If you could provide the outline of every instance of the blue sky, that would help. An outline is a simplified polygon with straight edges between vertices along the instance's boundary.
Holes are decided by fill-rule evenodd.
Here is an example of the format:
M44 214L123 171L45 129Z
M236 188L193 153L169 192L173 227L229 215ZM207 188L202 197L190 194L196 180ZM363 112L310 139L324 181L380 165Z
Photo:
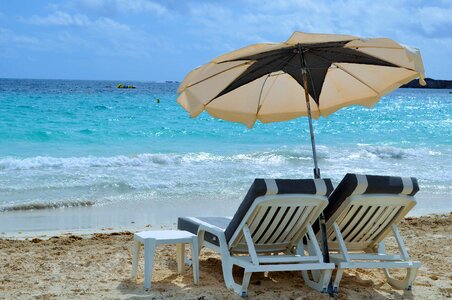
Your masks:
M187 72L221 54L253 43L285 41L294 31L321 33L342 33L368 37L389 37L401 43L421 49L427 76L439 79L452 79L452 0L425 1L417 0L344 0L340 1L322 0L273 0L213 1L170 0L166 1L136 0L63 0L57 1L35 0L0 0L0 78L108 79L139 80L181 80Z

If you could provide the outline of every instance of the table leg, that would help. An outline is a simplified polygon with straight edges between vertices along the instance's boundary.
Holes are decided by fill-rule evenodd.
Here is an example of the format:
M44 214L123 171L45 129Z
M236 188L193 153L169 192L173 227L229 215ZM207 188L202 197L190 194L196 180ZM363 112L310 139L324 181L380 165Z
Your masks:
M178 272L179 274L183 274L184 272L184 260L185 248L185 244L183 243L179 243L177 244L176 245L176 256Z
M138 261L139 251L141 244L141 242L137 240L134 240L133 244L132 255L132 271L131 275L132 279L135 279L137 274L137 265Z
M199 252L198 248L199 248L198 242L198 238L196 236L192 238L191 248L192 256L192 263L194 278L194 284L197 285L199 281Z
M144 242L145 263L144 269L145 269L144 287L148 290L151 286L152 274L154 257L155 249L155 241L152 239L146 239Z

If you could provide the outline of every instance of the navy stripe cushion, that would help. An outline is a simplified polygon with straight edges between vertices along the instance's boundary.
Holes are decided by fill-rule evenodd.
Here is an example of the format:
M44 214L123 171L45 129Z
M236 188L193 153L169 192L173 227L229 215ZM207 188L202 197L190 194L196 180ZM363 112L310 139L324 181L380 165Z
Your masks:
M182 217L178 218L177 228L180 230L184 230L192 233L197 234L201 222L205 222L224 230L228 225L231 219L224 217L202 217L196 218ZM219 246L219 241L217 236L206 231L204 235L204 240L205 240L215 245Z
M419 190L417 179L413 177L406 178L391 176L362 175L347 173L337 187L329 197L329 203L324 212L327 221L349 196L363 194L404 194L414 196Z
M267 189L266 181L263 179L255 179L249 190L234 216L225 231L226 240L229 241L257 197L266 195ZM317 194L317 191L315 183L313 179L274 179L278 188L277 194ZM327 196L332 192L333 186L330 179L323 179L326 186L325 192L320 194Z
M333 190L333 186L330 179L274 179L276 180L255 179L234 216L225 229L225 234L226 240L228 243L232 236L257 197L266 195L268 191L273 194L314 194L328 196ZM196 234L200 224L193 220L188 218L178 218L178 223L177 228L181 230L186 230ZM221 220L222 226L220 227L214 219L218 218L196 218L224 229L224 220ZM218 238L207 234L205 236L205 240L217 245L218 245ZM277 190L269 191L276 186L268 187L267 186L266 182L273 182L276 184ZM324 188L317 190L316 185L316 180L318 185L323 185Z

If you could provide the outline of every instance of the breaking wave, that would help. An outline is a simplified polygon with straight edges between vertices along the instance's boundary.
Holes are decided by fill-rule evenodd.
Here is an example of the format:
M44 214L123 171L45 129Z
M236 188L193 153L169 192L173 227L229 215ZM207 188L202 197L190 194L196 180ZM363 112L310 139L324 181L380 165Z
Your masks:
M89 168L142 167L152 167L170 165L180 165L210 163L252 163L262 165L277 165L303 162L312 160L311 150L301 149L299 150L280 150L228 155L218 155L204 152L180 154L171 153L141 154L134 156L127 156L123 155L108 157L97 157L93 156L81 157L72 157L64 158L41 156L26 158L17 158L9 157L0 159L0 170L9 170L54 169ZM318 147L318 155L319 159L340 159L344 157L344 153L347 153L347 157L352 159L357 158L361 158L374 157L382 159L401 159L413 157L421 157L437 155L441 153L425 149L408 149L385 146L380 146L358 145L357 147L344 149L332 149L325 147Z
M0 212L21 211L33 210L48 209L62 208L75 207L82 207L91 206L95 204L93 201L85 200L72 200L74 201L56 202L37 202L27 203L15 204L7 206L0 207Z
M365 155L372 157L377 157L383 159L402 159L407 158L418 157L433 156L441 154L441 153L434 151L426 149L420 148L412 149L414 148L402 148L387 146L378 146L362 145L358 145L359 148L363 150Z

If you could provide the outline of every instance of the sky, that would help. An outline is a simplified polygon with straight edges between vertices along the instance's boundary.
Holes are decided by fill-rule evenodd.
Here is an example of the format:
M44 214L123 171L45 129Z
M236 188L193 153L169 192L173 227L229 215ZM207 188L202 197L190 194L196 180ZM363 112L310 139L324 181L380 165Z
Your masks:
M190 70L211 60L220 54L255 43L284 41L295 31L314 33L339 33L367 37L387 37L421 50L427 77L452 80L452 0L342 0L338 1L326 0L212 0L208 1L178 0L159 1L155 0L0 0L0 78L80 79L133 80L150 81L181 80Z

